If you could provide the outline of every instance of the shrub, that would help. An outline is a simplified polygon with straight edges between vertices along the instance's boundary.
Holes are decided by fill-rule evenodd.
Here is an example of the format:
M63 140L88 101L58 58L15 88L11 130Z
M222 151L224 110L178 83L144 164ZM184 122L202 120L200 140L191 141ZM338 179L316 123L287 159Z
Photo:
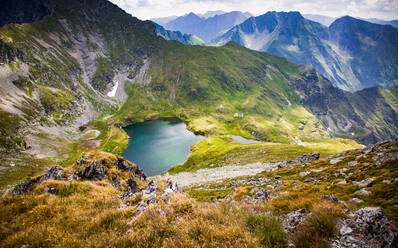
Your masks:
M324 248L330 247L328 240L333 237L337 235L337 227L336 229L337 219L340 214L337 209L333 208L325 207L319 207L321 208L314 209L312 214L308 217L303 225L298 230L294 235L293 240L296 248L304 248L309 247L320 248Z
M78 183L68 183L70 184L61 185L59 186L57 195L58 194L60 196L65 197L69 196L75 193L80 194L85 194L91 190L91 188L89 185Z
M264 247L276 248L287 247L287 238L280 220L277 216L267 215L255 214L253 215L249 215L246 220L247 225L252 233L253 233L260 239L260 244Z

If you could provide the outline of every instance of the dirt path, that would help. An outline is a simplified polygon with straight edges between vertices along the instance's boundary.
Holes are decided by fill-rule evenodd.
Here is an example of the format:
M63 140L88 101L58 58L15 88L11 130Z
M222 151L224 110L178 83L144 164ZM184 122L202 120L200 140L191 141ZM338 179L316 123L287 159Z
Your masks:
M201 169L195 172L183 172L171 175L166 174L165 177L177 182L180 187L191 186L198 184L213 182L220 180L238 177L241 176L249 176L254 175L267 170L271 170L277 167L277 164L265 163L252 163L254 164L240 165L233 165L214 168L205 169Z

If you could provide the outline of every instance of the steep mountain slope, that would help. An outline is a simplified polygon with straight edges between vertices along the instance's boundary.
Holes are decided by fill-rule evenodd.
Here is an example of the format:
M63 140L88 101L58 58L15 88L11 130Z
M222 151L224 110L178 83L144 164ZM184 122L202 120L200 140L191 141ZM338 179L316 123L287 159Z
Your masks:
M248 13L243 13L238 11L235 11L222 14L207 18L201 17L193 13L180 17L164 25L165 28L169 30L183 32L181 33L193 34L197 36L206 42L208 42L229 29L235 25L240 24L245 20L251 15Z
M155 32L160 36L167 40L175 40L187 45L204 45L204 43L201 39L194 35L188 34L182 34L181 32L177 31L173 31L167 30L163 27L155 23L154 24L156 28Z
M250 18L243 23L234 27L223 35L212 41L213 44L221 45L231 40L254 50L265 51L285 57L292 62L312 65L321 74L325 76L341 89L355 91L372 86L391 87L397 85L398 61L397 41L398 30L392 27L373 24L348 17L341 18L332 23L329 28L303 18L298 12L269 12L261 16Z

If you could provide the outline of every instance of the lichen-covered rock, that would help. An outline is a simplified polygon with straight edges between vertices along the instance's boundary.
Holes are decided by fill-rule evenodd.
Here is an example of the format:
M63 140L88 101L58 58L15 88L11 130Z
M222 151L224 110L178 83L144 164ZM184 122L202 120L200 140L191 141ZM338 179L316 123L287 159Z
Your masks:
M338 223L339 229L339 234L336 240L332 241L332 247L337 248L366 247L380 248L385 247L394 247L393 245L397 240L397 230L393 227L379 207L366 207L356 211L350 215L350 218L342 220Z

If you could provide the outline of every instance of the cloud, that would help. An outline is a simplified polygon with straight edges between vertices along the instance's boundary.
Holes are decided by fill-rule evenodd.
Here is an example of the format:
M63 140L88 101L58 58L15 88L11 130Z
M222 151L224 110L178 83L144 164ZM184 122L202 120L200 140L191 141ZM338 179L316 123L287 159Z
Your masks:
M167 0L110 0L114 3L131 14L141 19L149 19L157 17L163 17L175 15L183 15L190 12L199 13L203 13L209 10L218 10L231 11L235 10L248 11L256 15L262 14L268 11L292 11L296 10L306 14L319 14L337 17L348 15L356 17L388 19L398 19L398 0L331 0L327 1L321 0L281 0L277 1L263 0Z

